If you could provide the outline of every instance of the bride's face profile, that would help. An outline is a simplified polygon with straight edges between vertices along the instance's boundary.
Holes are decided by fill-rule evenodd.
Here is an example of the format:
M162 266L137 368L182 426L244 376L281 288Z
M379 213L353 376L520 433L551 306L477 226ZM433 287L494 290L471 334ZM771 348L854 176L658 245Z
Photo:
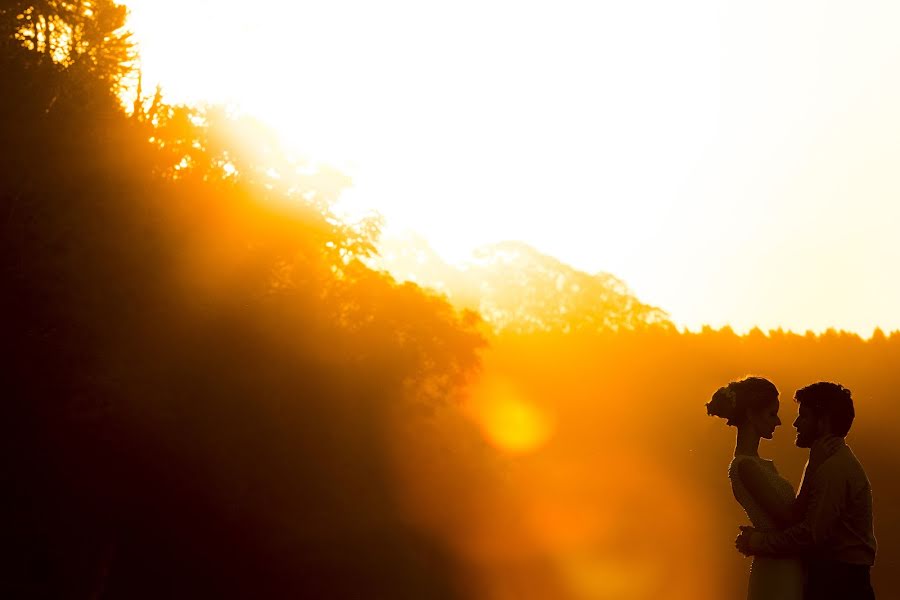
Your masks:
M749 421L761 438L772 439L775 429L782 424L778 415L779 407L779 401L775 399L757 411L751 411L749 415Z

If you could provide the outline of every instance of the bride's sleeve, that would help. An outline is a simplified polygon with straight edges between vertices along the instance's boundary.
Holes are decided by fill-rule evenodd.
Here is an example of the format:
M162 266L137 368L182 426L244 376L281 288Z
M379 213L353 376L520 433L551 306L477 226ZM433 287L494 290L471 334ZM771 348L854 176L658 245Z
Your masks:
M793 500L787 499L775 489L759 464L750 460L743 460L737 466L737 473L743 485L748 492L767 514L771 515L779 527L785 527L793 524Z

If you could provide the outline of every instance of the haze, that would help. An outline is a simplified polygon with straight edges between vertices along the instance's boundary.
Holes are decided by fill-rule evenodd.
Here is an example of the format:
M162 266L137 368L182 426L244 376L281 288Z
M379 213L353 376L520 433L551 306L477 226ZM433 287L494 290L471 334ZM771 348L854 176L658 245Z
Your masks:
M169 100L223 102L272 124L297 151L346 170L356 183L344 200L348 210L377 210L387 218L388 232L414 229L449 260L460 261L479 244L519 239L582 270L610 272L626 281L641 299L667 310L675 323L692 328L705 324L820 331L832 327L870 334L873 328L900 329L900 285L890 272L900 253L894 232L898 224L900 91L894 74L900 64L900 6L895 3L773 2L742 3L637 1L628 3L459 1L454 3L314 1L206 2L134 0L130 24L141 47L145 84L160 80Z

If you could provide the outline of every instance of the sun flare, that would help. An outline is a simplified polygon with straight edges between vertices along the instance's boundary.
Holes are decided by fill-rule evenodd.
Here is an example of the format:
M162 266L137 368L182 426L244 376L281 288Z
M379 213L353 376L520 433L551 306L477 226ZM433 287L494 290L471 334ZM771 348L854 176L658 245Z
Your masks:
M469 407L470 413L488 441L499 449L515 454L533 451L541 447L551 438L554 428L551 416L523 396L510 382L499 379L494 379L481 384L474 393Z

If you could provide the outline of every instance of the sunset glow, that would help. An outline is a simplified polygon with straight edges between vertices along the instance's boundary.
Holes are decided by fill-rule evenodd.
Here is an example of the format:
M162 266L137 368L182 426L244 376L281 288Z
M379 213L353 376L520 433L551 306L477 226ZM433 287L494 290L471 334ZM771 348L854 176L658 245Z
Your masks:
M0 205L0 279L3 283L5 431L9 566L0 597L428 599L501 600L717 600L758 595L793 599L827 588L854 598L887 597L900 588L900 483L898 388L900 219L900 3L876 0L851 8L829 2L587 1L258 0L49 0L0 4Z
M900 4L886 1L866 3L865 8L811 2L723 4L714 1L605 3L575 2L525 4L503 1L438 4L392 0L388 2L226 2L134 0L130 24L140 45L146 83L160 81L169 100L223 102L263 119L304 155L341 167L355 179L344 205L355 210L377 210L387 217L388 232L415 229L450 260L463 260L473 248L492 241L521 240L582 270L611 272L626 281L640 298L667 310L678 325L810 329L843 328L869 335L874 327L900 329L900 284L886 272L900 257L893 229L900 223L900 182L895 165L900 158L900 83L884 76L900 67Z

